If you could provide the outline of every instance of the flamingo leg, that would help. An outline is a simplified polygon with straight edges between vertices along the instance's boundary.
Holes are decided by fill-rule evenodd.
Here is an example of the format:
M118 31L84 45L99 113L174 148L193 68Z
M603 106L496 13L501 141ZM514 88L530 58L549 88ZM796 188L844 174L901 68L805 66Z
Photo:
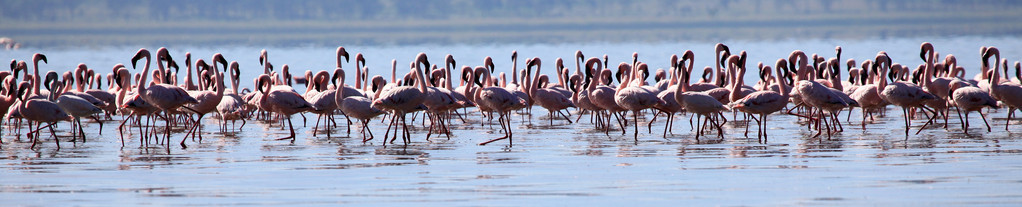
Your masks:
M744 135L746 139L750 138L748 137L749 127L750 129L749 125L750 121L749 123L748 117L746 117L746 121Z
M769 142L768 141L768 134L766 129L765 129L767 117L767 114L763 113L765 114L761 114L761 120L763 120L759 123L760 125L760 130L763 135L763 143Z
M637 141L638 127L638 117L639 111L637 110L635 111L633 111L634 127L634 140L636 143L637 145L638 139ZM622 131L624 131L623 129Z
M313 136L315 137L317 134L319 123L321 122L322 116L323 115L317 115L317 119L315 125L314 123Z
M514 143L511 139L510 130L510 129L503 124L505 123L504 118L505 116L503 112L501 112L499 117L498 120L500 123L502 128L504 128L505 132L505 136L498 138L493 139L477 144L480 145L485 145L493 142L496 141L504 139L509 139L509 145Z
M724 118L721 114L720 117L724 122L720 123L717 123L716 120L712 119L708 120L717 128L718 132L718 135L721 139L722 142L724 139L724 137L722 127L723 124L726 123L726 118Z
M828 140L831 140L832 134L831 126L830 125L830 121L826 119L826 114L824 113L822 107L818 112L820 119L819 117L819 122L823 122L823 123L825 127L824 127L827 131L827 136ZM819 123L816 124L819 125Z
M926 112L929 112L933 114L933 116L930 116L926 115L929 117L926 123L924 123L924 125L919 128L915 134L919 134L921 131L922 130L932 123L933 124L937 124L933 121L935 121L937 116L937 112L935 110L929 109L929 108L925 106L921 106L920 108L923 109L924 114L925 116Z
M402 129L403 140L405 144L405 147L408 147L407 146L411 140L410 139L410 133L408 129L409 129L407 123L406 116L404 113L401 117L402 123ZM414 115L413 113L413 123L414 121L415 113Z
M291 143L294 143L296 139L295 138L295 133L293 127L292 121L290 116L286 116L287 123L290 130L290 136L276 139L277 140L284 140L291 139Z
M561 115L562 115L563 118L566 118L564 119L570 123L568 124L572 124L573 123L568 116L568 115L563 114L559 109L557 112L558 113ZM569 113L570 115L570 112Z
M51 133L51 134L54 138L55 142L57 146L57 150L59 150L61 148L59 143L59 139L55 133L53 127L51 126L55 124L58 122L54 122L44 127L47 128L48 128Z
M75 118L75 122L77 123L79 135L81 136L83 143L88 141L87 140L85 134L80 121L80 118ZM95 118L94 116L93 118Z
M1009 130L1008 128L1010 124L1010 120L1016 108L1010 107L1009 108L1008 118L1006 119L1005 128L1006 131L1010 131Z
M905 130L906 140L909 134L910 124L909 112L907 107L902 107L903 109L903 113L905 124Z
M979 113L981 116L988 130L988 132L991 132L992 130L983 113Z
M103 123L99 118L94 115L89 116L98 123L99 127L99 135L102 135L103 127ZM84 136L83 134L83 138L84 140Z
M193 121L193 125L191 128L188 133L185 134L180 143L180 144L182 147L183 148L187 148L185 142L189 136L190 134L194 139L194 134L196 130L200 124L199 121L201 121L201 120L204 115L203 113L203 115L199 115L198 119L194 122Z

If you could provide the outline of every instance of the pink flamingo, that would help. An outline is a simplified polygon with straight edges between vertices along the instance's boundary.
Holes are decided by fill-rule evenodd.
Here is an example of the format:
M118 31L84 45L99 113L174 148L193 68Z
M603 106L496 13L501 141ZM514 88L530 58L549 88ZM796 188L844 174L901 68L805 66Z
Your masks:
M189 95L197 101L197 103L191 104L187 104L185 105L193 110L189 110L199 117L194 121L190 130L181 140L180 145L184 148L188 148L184 143L188 136L191 135L193 140L197 133L201 142L202 136L201 125L202 119L206 114L214 111L218 108L216 108L223 99L225 87L223 84L223 73L217 70L217 63L220 63L226 72L228 64L221 53L217 53L213 55L213 69L214 77L213 84L215 84L215 91L202 90L198 91L192 91ZM232 66L236 66L236 62L232 62Z
M474 106L474 104L467 98L463 92L464 88L453 88L451 76L451 72L456 65L456 61L454 59L452 55L448 54L445 58L444 76L445 82L443 88L450 92L449 94L454 98L455 102L459 103L458 105L454 105L450 110L456 112L457 109ZM462 82L460 87L464 86L465 75L467 71L463 69L461 75L462 73Z
M193 78L192 80L193 65L191 61L192 60L190 52L186 52L185 56L186 60L185 59L186 65L186 73L184 79L184 84L179 87L181 87L189 91L191 91L198 90L198 86L194 84Z
M239 90L240 72L237 61L231 61L229 72L231 80L231 90L227 90L219 104L217 105L216 109L224 125L222 128L226 128L226 121L231 120L229 121L242 120L242 129L246 122L246 116L244 115L247 107L242 98L238 93Z
M484 81L483 86L475 91L475 102L480 108L484 107L493 110L499 114L498 121L501 125L501 127L505 134L504 136L479 143L479 145L485 145L492 142L504 139L509 139L509 145L513 145L513 135L510 124L510 113L514 107L522 107L527 104L526 100L516 96L505 88L495 86L493 80L490 76L490 71L483 67L476 67L475 70L477 83L480 80Z
M59 80L52 83L53 92L51 92L52 96L56 96L53 102L65 112L72 116L74 119L72 122L72 134L80 134L84 142L86 139L83 128L81 126L80 118L82 117L89 116L95 119L94 114L103 112L102 110L86 100L77 96L62 93L64 90L68 90ZM79 64L79 68L84 67L84 64ZM72 141L76 140L77 136L75 136ZM48 83L51 80L47 80ZM98 118L96 121L99 122Z
M413 69L412 69L415 76L416 86L404 86L396 87L382 93L379 98L373 101L372 107L391 111L394 115L392 119L392 125L397 119L401 119L404 134L403 139L406 146L410 140L410 136L408 132L407 122L405 119L405 114L418 109L426 99L427 87L425 83L422 70L420 64L428 66L430 65L425 53L419 53L416 57ZM395 135L392 140L396 140L397 133L396 132L397 128L395 126ZM384 140L385 145L388 140Z
M312 105L303 99L301 95L293 91L280 88L273 88L272 84L270 84L270 77L265 75L260 75L260 76L257 82L257 88L262 94L259 101L262 108L266 109L267 111L276 113L282 115L287 119L290 132L290 136L277 139L280 140L291 139L292 144L295 140L295 135L292 122L290 117L294 114L312 110Z
M739 100L733 102L734 109L748 113L759 114L760 118L758 124L758 133L757 138L763 142L768 141L768 136L765 128L767 120L767 115L780 111L788 104L789 95L785 81L781 80L778 84L780 92L765 90L760 91L750 94ZM776 62L776 72L779 79L786 76L787 62L783 57ZM770 66L765 66L763 70L769 70Z
M89 68L87 72L82 78L82 84L84 84L84 81L89 81L87 86L82 92L90 95L102 102L103 110L106 114L108 119L110 118L110 114L115 112L117 108L116 101L115 102L116 96L112 91L102 89L102 80L101 75L95 73L95 71Z
M553 89L541 87L541 83L540 78L542 61L537 57L536 57L527 62L527 70L531 71L531 67L535 66L536 68L535 74L537 75L530 85L526 87L528 89L528 93L535 104L540 106L548 110L550 117L550 124L552 126L553 114L556 110L559 114L559 111L571 107L575 107L575 105L566 97L561 93ZM566 116L563 117L570 123L572 123L570 119ZM560 63L564 61L558 57L557 62ZM530 71L526 74L532 74Z
M517 55L517 51L512 51L512 73L513 79L511 84L507 85L500 86L503 87L514 95L521 99L526 101L526 104L521 106L515 106L510 110L515 111L525 109L531 109L532 105L534 104L531 98L527 92L526 86L530 85L530 83L526 83L523 85L518 84ZM503 72L501 76L503 80ZM529 119L529 120L531 124L531 119ZM529 80L525 81L528 82Z
M866 116L871 114L872 111L877 111L889 105L880 95L880 89L878 89L878 85L872 83L878 78L883 78L874 70L868 70L872 64L872 60L867 60L863 62L862 69L873 72L868 72L868 82L856 88L849 96L857 102L862 110L862 118L861 125L863 130L865 130L866 122Z
M1022 93L1022 86L1014 84L1009 84L996 80L1001 80L1000 71L1001 64L995 63L997 68L992 73L993 77L990 78L988 83L990 86L990 95L995 98L999 97L1001 102L1009 108L1008 117L1006 120L1005 130L1008 131L1008 127L1010 124L1011 116L1015 109L1022 108L1022 96L1018 96ZM989 64L988 60L991 56L995 56L995 62L1001 62L999 49L994 47L987 48L983 57L983 64L984 68L987 68ZM1007 60L1006 59L1002 61L1006 64Z
M336 102L339 109L346 115L361 121L362 127L363 143L374 138L368 126L368 120L385 113L381 110L372 106L373 101L369 97L355 96L349 96L345 97L345 90L340 90L339 93L334 96ZM382 91L383 86L386 82L385 79L383 82L376 82L372 83L372 88L374 92L373 98L378 97ZM340 82L343 83L344 75L336 76L341 78ZM365 136L368 131L369 136Z
M585 77L583 80L578 82L575 90L571 98L577 107L582 109L582 110L591 112L591 117L596 117L598 111L603 109L594 104L590 98L590 92L596 89L598 75L594 71L601 71L603 66L599 59L594 57L587 60L585 60L586 64L586 68L584 73ZM579 50L576 54L576 59L584 59L584 58ZM581 111L577 120L584 114ZM600 121L603 119L596 119L596 121Z
M171 122L168 111L175 110L179 108L183 108L194 111L183 105L198 103L198 101L190 96L184 89L170 84L154 84L146 87L148 75L142 75L135 93L140 95L142 99L163 111L164 111L165 129L165 137L169 139L170 133L170 126ZM145 65L142 74L148 74L150 68L151 54L146 48L141 48L132 59L133 68L136 68L137 61L142 58L146 58ZM169 61L173 59L169 56L169 52L166 48L160 47L157 52L157 65L160 70L163 70L163 60Z
M312 84L311 87L315 89L316 93L310 94L313 96L305 96L306 100L313 105L313 110L310 112L317 114L317 120L313 130L313 137L317 134L320 121L322 120L327 132L327 137L330 138L331 134L330 123L333 116L333 112L337 110L336 97L337 89L341 87L343 91L343 86L339 86L334 89L330 89L327 85L328 81L329 83L330 75L328 71L318 71L315 75L311 76L310 80ZM328 118L323 119L324 115Z
M901 81L897 81L889 84L882 78L878 86L878 90L880 90L880 97L894 105L901 106L903 109L905 120L906 130L905 128L906 137L907 139L910 125L910 121L908 108L913 107L919 107L931 112L934 112L924 105L925 101L937 98L931 94L926 92L919 86ZM873 67L877 67L881 68L881 74L886 73L889 68L899 69L901 65L895 66L890 62L892 62L885 52L880 52L877 56ZM881 65L886 67L879 67ZM924 125L920 130L926 126ZM932 120L932 116L931 119L927 124Z
M681 86L676 89L675 94L676 101L687 112L695 113L696 115L705 117L706 122L712 122L714 126L718 129L718 134L722 140L723 138L723 131L721 127L722 124L718 124L714 119L711 119L711 115L715 115L722 111L727 110L727 108L715 98L701 92L690 92L688 80L691 73L691 68L688 68L689 72L684 70L680 78ZM697 125L700 129L697 129L696 139L697 141L703 130L702 125L698 123L699 119L697 118ZM678 67L682 67L680 63Z
M692 62L687 60L691 60L694 54L691 50L687 50L682 56L682 58L679 62L677 55L672 55L670 59L672 67L671 68L672 71L668 87L657 94L657 97L663 101L663 104L658 104L653 107L666 114L667 123L665 125L663 136L665 139L668 132L673 127L674 114L682 111L682 107L675 98L677 88L680 87L678 82L683 71L692 66ZM688 61L689 67L687 67L683 64ZM651 121L649 127L651 127L653 121ZM656 117L654 114L654 121Z
M619 68L625 68L624 79L627 81L623 81L616 91L614 99L616 104L628 111L632 111L634 120L633 124L635 128L634 134L634 138L637 143L638 123L638 117L639 111L651 108L658 104L667 104L662 100L660 100L655 92L642 87L646 81L637 81L638 85L629 86L630 82L635 82L632 80L637 80L641 74L635 74L635 71L639 71L648 69L648 65L644 63L639 64L637 70L629 70L630 66L626 63L619 64ZM625 131L622 127L622 134Z
M569 69L565 68L563 63L563 59L558 58L561 59L556 62L556 70L558 79L558 83L553 85L548 85L546 88L556 91L560 93L565 97L572 97L572 91L568 90L568 85L567 81L570 80L569 73Z
M609 69L603 69L595 79L598 80L596 88L590 91L590 95L589 98L592 103L603 111L608 112L606 116L606 122L610 121L611 116L618 118L619 125L623 128L627 124L622 123L618 113L625 110L615 102L615 96L617 89L611 86L613 80L609 78L604 79L599 77L605 76L609 76L611 72ZM605 128L605 134L609 134L610 124L606 124ZM624 72L624 70L630 70L630 68L619 67L618 71Z
M961 114L963 109L965 112L965 118L962 127L966 134L968 133L969 121L969 113L973 111L979 111L985 107L997 108L997 101L992 98L987 92L983 91L977 87L972 86L964 82L957 80L953 80L950 84L949 88L951 96L948 98L957 106L956 108L961 122ZM982 112L980 114L989 132L991 131L991 128Z
M73 118L66 113L55 103L50 101L56 93L50 93L50 99L26 99L22 98L25 88L19 88L18 97L21 98L21 103L18 108L20 115L29 121L38 122L38 127L34 130L36 134L32 136L33 144L30 148L34 148L39 138L38 131L43 128L51 126L59 121L71 121ZM38 70L38 62L41 60L47 62L46 57L42 54L37 53L33 55L33 63L35 74L33 81L33 95L39 95L40 78ZM59 140L50 127L51 134L54 138L58 148L60 149ZM50 123L45 126L41 123Z
M805 72L812 69L806 69L805 61L800 61L800 71L802 71L803 80L798 81L794 86L793 91L797 91L802 98L803 104L810 107L814 107L818 109L818 117L813 121L817 122L816 126L820 127L819 122L823 122L827 131L828 140L832 134L829 120L828 122L823 111L828 111L833 115L834 111L840 110L850 105L838 94L844 94L841 92L836 92L830 88L818 82L811 80L811 77L805 77L806 73ZM815 136L819 136L823 130L819 130ZM824 66L828 63L824 62Z
M947 128L947 121L948 101L950 97L949 90L950 82L955 79L944 77L933 77L935 68L935 63L936 53L932 44L928 42L923 42L920 47L920 57L924 62L924 68L922 82L921 84L927 91L938 98L926 102L926 105L931 107L940 113L944 118L945 123L944 127ZM954 60L954 56L950 55L948 57Z

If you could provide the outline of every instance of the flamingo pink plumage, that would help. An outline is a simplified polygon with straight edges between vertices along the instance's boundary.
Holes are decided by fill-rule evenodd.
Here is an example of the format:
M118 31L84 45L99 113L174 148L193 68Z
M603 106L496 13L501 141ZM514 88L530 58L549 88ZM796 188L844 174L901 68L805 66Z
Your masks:
M889 84L882 78L878 87L880 91L880 96L889 103L902 107L905 119L905 123L906 127L905 132L907 139L910 125L910 121L908 108L913 107L919 107L931 111L923 103L932 99L936 99L936 97L925 91L920 87L913 84L901 81L897 81ZM885 67L879 67L882 74L886 73L888 68L900 69L900 65L892 65L891 60L885 52L879 52L877 56L873 68L882 65Z
M293 143L295 140L295 134L291 120L291 116L294 114L312 110L312 105L305 100L301 95L293 91L280 88L273 88L272 84L269 83L271 77L263 75L260 75L257 86L259 90L263 93L259 101L263 108L270 112L273 112L283 116L287 119L290 131L290 136L277 139L280 140L290 139Z
M222 101L225 88L223 82L223 73L217 70L217 63L220 63L226 71L229 65L221 53L217 53L213 55L213 70L211 70L214 74L215 79L213 81L216 87L215 91L201 90L189 93L197 102L197 103L185 105L193 110L188 111L199 116L193 123L191 128L187 134L181 140L180 144L183 148L187 148L184 142L190 134L194 138L197 134L201 141L202 137L202 133L201 126L202 118L208 113L215 111L220 102ZM231 63L236 65L236 62Z
M72 117L65 112L55 103L50 101L55 93L51 93L50 99L22 99L21 103L18 108L18 110L22 117L30 121L39 122L35 136L32 136L33 144L30 148L34 148L40 136L38 136L38 131L45 127L48 127L60 121L71 121ZM35 77L33 80L33 95L39 95L40 76L38 70L38 63L40 60L47 62L46 57L42 54L37 53L33 55L33 64L35 73ZM51 132L57 144L58 150L60 147L59 140L51 128ZM20 88L18 94L20 98L25 88ZM42 123L51 123L48 125L43 127Z
M495 86L494 82L490 76L490 71L483 67L475 67L476 80L484 81L483 86L475 91L475 103L481 108L485 107L499 113L498 123L500 121L501 127L505 134L504 136L479 143L479 145L483 145L504 139L509 139L509 145L513 145L513 135L510 124L510 112L515 108L523 107L527 104L526 100L516 96L510 91L505 88Z
M999 49L995 47L987 48L983 57L983 64L985 68L989 65L988 61L989 57L994 56L995 57L996 70L995 68L992 74L994 76L990 78L988 83L990 86L990 95L996 99L999 99L1002 103L1009 108L1008 112L1009 116L1006 120L1005 129L1007 131L1010 124L1011 116L1015 109L1022 108L1022 86L1015 84L1010 84L999 81L995 81L1001 79L999 70L1002 64L996 62L1001 62ZM1006 64L1007 60L1006 59L1002 61Z
M396 119L401 119L404 130L403 140L406 146L410 141L410 136L408 132L407 123L405 119L405 114L417 110L426 99L427 87L425 83L423 73L420 64L430 66L425 53L419 53L414 62L413 73L415 76L416 86L404 86L396 87L384 92L372 103L372 107L393 112L392 124ZM395 135L391 141L395 140L397 135L395 131ZM384 143L388 141L385 138Z
M165 112L164 118L167 129L164 137L169 138L170 133L169 126L171 122L168 117L170 111L175 110L182 107L186 104L193 104L198 102L193 98L183 89L174 85L164 84L153 84L147 88L147 81L148 75L142 75L135 93L140 95L142 99ZM145 65L142 74L148 74L150 68L151 54L146 48L141 48L132 59L133 68L135 67L138 60L142 58L146 58ZM157 50L157 65L159 70L164 70L162 61L173 61L169 55L169 51L162 47Z
M537 56L528 62L526 69L530 71L533 66L536 66L536 71L527 73L528 74L536 74L536 76L530 85L526 86L528 93L535 104L540 106L548 110L550 117L550 123L552 126L553 115L555 111L566 109L570 107L575 107L575 105L566 97L561 93L553 89L541 87L540 77L542 61ZM571 122L570 118L564 117L570 124ZM558 62L562 62L562 59L557 59Z
M780 111L788 104L789 94L787 88L788 87L783 78L787 69L787 61L783 58L776 61L776 71L778 79L779 92L765 90L752 93L739 100L732 102L733 107L738 110L748 113L756 114L760 115L758 134L758 139L765 142L769 139L765 128L767 121L767 115ZM770 66L765 66L763 70L769 70Z
M635 128L634 139L637 143L638 123L638 117L639 111L651 108L658 104L667 104L662 100L660 100L655 92L642 87L646 81L637 81L638 85L628 85L634 80L639 79L640 74L636 74L635 71L648 69L648 65L644 63L639 64L637 69L633 70L627 69L631 67L626 63L619 64L619 68L625 68L625 79L616 91L614 98L616 104L624 109L633 113L634 120L633 124ZM624 133L625 129L622 129L622 133Z
M992 98L987 92L983 91L977 87L972 86L965 82L957 80L953 80L949 86L950 101L954 103L959 114L959 118L961 119L962 110L964 110L965 115L962 127L966 134L968 133L969 121L969 113L973 111L978 111L985 107L997 108L997 101ZM982 112L980 114L989 132L991 131L991 128Z

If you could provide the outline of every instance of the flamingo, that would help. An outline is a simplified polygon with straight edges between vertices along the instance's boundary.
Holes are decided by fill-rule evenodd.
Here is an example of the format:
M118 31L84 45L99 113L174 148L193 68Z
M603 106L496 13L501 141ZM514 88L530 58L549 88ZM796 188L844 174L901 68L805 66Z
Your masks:
M683 70L688 70L685 68L690 68L692 64L690 60L694 57L694 53L690 50L686 50L683 54L680 62L677 55L672 55L670 60L672 66L671 71L672 69L669 85L666 89L663 90L656 96L660 99L664 101L662 106L659 104L653 107L666 114L668 123L665 126L663 136L665 139L669 129L673 128L674 113L681 112L682 107L675 98L677 89L679 86L679 80ZM683 64L688 61L689 67L687 67ZM654 116L654 121L656 117Z
M862 110L862 118L861 125L863 130L865 130L866 122L865 123L866 117L872 111L876 111L885 107L889 104L880 96L881 89L878 88L878 84L872 84L878 78L883 78L874 70L868 70L872 64L872 60L863 61L862 68L864 70L873 71L868 73L868 82L856 88L849 96L857 102Z
M317 114L317 123L314 127L313 132L314 137L317 133L320 120L323 120L324 125L327 129L327 135L329 139L331 133L330 124L333 118L333 113L338 109L336 102L337 89L342 88L343 87L331 87L327 85L329 83L330 75L328 71L319 71L309 80L313 83L312 87L318 92L310 97L306 96L306 100L312 104L314 109L310 112ZM322 118L326 115L326 119ZM362 89L356 88L358 90Z
M548 85L548 89L554 90L560 93L565 97L569 97L573 94L569 89L568 91L567 81L570 80L569 74L569 70L565 67L563 63L563 59L557 58L559 59L555 62L557 75L558 79L558 83L554 85Z
M53 91L50 93L57 97L53 102L64 111L73 117L72 128L73 134L76 133L81 134L83 141L87 140L86 139L83 128L81 126L80 118L102 112L102 110L83 98L68 94L63 94L63 90L66 89L63 83L59 81L54 81L52 84ZM85 64L79 64L79 67L83 67ZM74 131L76 126L78 131Z
M920 57L924 62L924 69L921 84L926 90L928 92L937 97L938 98L926 102L926 105L931 107L940 113L944 117L945 125L945 129L947 126L947 116L946 112L949 109L947 104L951 94L949 94L950 82L952 82L953 78L943 77L933 77L935 66L936 53L932 44L928 42L923 42L920 47ZM949 55L947 59L955 59L953 55ZM945 61L945 68L947 65L947 61ZM959 84L964 84L968 82L962 82ZM952 62L957 60L948 60Z
M103 111L106 112L107 118L109 119L111 113L115 112L117 108L116 101L115 102L116 96L112 91L102 89L102 80L101 75L95 73L93 69L88 69L88 72L81 78L84 80L88 80L88 86L84 90L80 89L78 90L94 97L100 101L102 106ZM81 84L85 84L83 80Z
M779 92L767 90L763 90L750 94L739 100L732 102L733 108L748 113L761 115L758 124L758 133L757 138L762 142L768 141L768 134L764 128L767 122L767 115L780 111L788 104L789 95L785 81L778 81ZM787 61L782 58L776 61L776 72L778 78L785 77L787 68ZM765 65L764 70L769 71L770 67Z
M609 112L605 121L609 122L611 116L618 117L619 124L622 128L626 126L621 121L617 113L626 110L615 102L616 89L611 86L612 79L608 78L604 81L605 79L599 77L607 76L611 73L609 69L603 69L596 75L596 80L598 80L597 85L594 89L589 91L590 95L589 98L592 103L603 111ZM610 126L608 123L604 128L605 130L605 134L609 134ZM618 67L619 71L627 70L628 68Z
M229 72L231 80L231 90L225 90L226 92L220 102L216 107L216 109L225 126L226 125L226 121L231 120L231 121L240 120L242 121L242 129L246 122L245 111L247 106L246 106L242 97L238 94L239 88L239 84L240 70L237 62L233 60L230 64L230 68Z
M72 117L65 112L55 103L50 101L56 93L50 93L50 99L25 99L21 96L27 88L20 88L18 94L19 99L21 99L21 103L18 107L18 113L27 120L39 123L37 128L34 130L36 134L32 136L33 144L29 148L34 148L39 138L38 131L45 127L51 126L55 124L59 121L71 121ZM32 91L32 95L39 95L40 76L38 70L38 63L41 59L45 64L47 61L45 55L37 53L33 54L33 62L35 78L32 80L34 85ZM59 140L50 127L51 134L53 136L59 150L60 149ZM41 123L50 123L44 127Z
M836 92L830 88L816 81L812 80L812 77L805 77L810 69L805 63L804 59L799 59L801 80L794 85L793 91L797 91L797 93L801 98L802 104L819 109L818 117L813 121L822 122L826 125L828 140L832 134L829 124L829 121L826 121L823 111L831 112L832 116L834 111L842 109L850 105L838 94L844 94L841 92ZM804 56L804 54L799 51L795 51L799 53L797 56ZM822 133L822 129L814 136L818 136ZM812 112L810 112L810 116L812 116ZM819 127L818 122L816 127Z
M312 105L302 98L302 96L293 91L280 88L273 88L272 84L270 84L270 76L263 74L265 75L260 75L256 85L262 94L259 101L261 108L263 108L270 112L274 112L283 116L287 119L290 132L290 136L277 139L278 140L282 140L291 139L292 144L295 140L295 134L291 118L293 114L299 113L311 110L313 109Z
M572 100L578 108L581 108L582 110L591 112L591 117L597 117L598 111L602 110L599 106L595 105L590 98L590 93L596 89L598 74L594 71L600 71L604 67L598 58L593 57L585 61L586 68L584 74L585 76L583 80L578 82L578 84L572 96ZM583 59L581 52L576 52L576 59ZM580 119L583 113L579 112L579 116L576 120ZM597 123L601 122L602 118L596 119Z
M512 69L513 79L511 84L506 86L502 85L506 90L510 92L514 95L521 99L526 101L526 104L521 106L515 106L510 110L515 111L523 109L531 109L532 105L534 104L526 90L524 86L518 84L517 55L517 51L512 51ZM523 85L530 85L530 83L526 83ZM503 80L503 72L501 76Z
M997 98L1008 107L1008 118L1006 119L1005 130L1008 131L1008 127L1010 124L1011 116L1015 109L1022 108L1022 96L1018 96L1022 93L1022 86L1015 84L1009 84L996 80L1001 80L1000 71L1001 64L995 63L997 68L993 72L993 77L990 78L988 83L990 86L990 95L996 99ZM995 62L1001 62L999 49L995 47L988 47L983 56L983 64L984 68L987 68L989 64L988 60L991 56L995 56ZM1003 60L1006 65L1007 60Z
M709 117L727 109L726 107L715 98L701 92L693 92L689 91L689 83L688 83L690 71L683 70L681 78L681 86L676 89L675 94L675 98L677 103L682 106L685 111L697 114L695 115L705 117L707 122L713 122L713 124L718 130L718 134L722 140L723 138L723 131L720 124L716 123L717 122ZM697 120L697 126L699 126L696 136L697 141L703 130L701 125L698 122L698 117ZM682 67L680 63L678 67ZM691 71L691 68L686 69Z
M976 87L970 85L965 82L957 80L953 80L950 84L948 93L951 94L950 99L957 106L956 109L959 115L960 120L962 111L963 109L965 112L964 122L962 123L963 129L967 135L968 132L969 122L968 114L973 111L979 111L985 107L997 108L997 101L992 98L988 93ZM989 132L991 131L991 128L982 112L980 114Z
M451 91L446 87L440 87L426 86L427 90L425 99L423 103L428 109L428 115L431 122L431 126L426 138L428 140L431 135L434 128L437 129L438 134L441 132L446 133L449 139L450 134L446 122L442 116L446 115L448 111L452 110L461 105L456 99ZM453 56L449 55L445 57L445 67L452 66L454 62ZM438 74L443 72L443 70L435 70ZM448 84L446 80L444 84ZM445 79L449 80L451 79L447 78Z
M368 126L368 120L385 113L384 111L371 106L373 102L369 97L355 96L349 96L345 97L345 90L340 90L334 97L338 107L345 115L361 121L362 127L363 143L374 138ZM372 83L372 87L374 95L370 97L378 97L382 91L382 86L386 83L384 79L383 83L377 82ZM340 82L343 83L344 75L334 77L340 77ZM368 131L369 136L365 136Z
M533 66L537 67L535 73L537 75L530 85L526 86L528 93L535 104L540 106L548 110L550 117L550 125L552 125L553 113L571 107L576 107L570 100L557 90L548 88L540 87L541 84L540 77L542 61L537 57L535 57L526 63L527 65L526 69L530 71ZM563 117L570 123L572 123L570 119L567 116ZM556 62L563 63L562 59L558 58ZM526 74L532 74L531 72Z
M192 97L182 88L168 84L154 84L146 87L148 75L142 75L136 90L136 94L139 94L141 98L164 112L165 128L165 137L169 138L170 134L170 127L171 121L169 118L169 111L181 108L194 112L195 111L183 105L199 103L196 99ZM132 59L132 64L133 68L137 68L137 61L142 58L146 58L145 65L142 74L148 74L150 69L151 53L146 48L141 48ZM163 60L171 61L172 59L169 55L169 51L162 47L157 50L157 65L159 70L163 70Z
M638 124L638 117L639 111L651 108L658 104L667 104L663 101L656 97L657 93L643 87L645 81L638 81L638 85L630 86L628 85L634 80L638 80L640 75L633 72L648 69L648 65L644 63L639 64L637 70L629 70L630 67L627 63L621 62L618 67L626 71L624 75L627 81L623 81L616 91L614 99L616 104L628 111L632 111L634 120L633 124L635 128L634 135L635 142L637 142ZM625 133L624 128L621 133Z
M218 105L223 99L224 94L223 73L217 70L217 63L221 64L226 72L228 65L226 60L220 52L213 55L213 68L212 73L216 74L212 84L215 84L215 91L202 90L189 93L198 103L190 104L185 105L193 110L189 110L199 117L194 121L190 130L181 140L180 144L183 148L187 148L184 142L190 134L194 138L197 132L201 142L202 136L201 126L202 119L206 114L215 111ZM236 66L236 61L231 66Z
M419 53L416 57L412 70L415 76L416 86L406 86L394 87L388 91L384 91L371 105L372 107L391 111L394 115L392 119L392 123L398 119L401 119L404 131L403 140L406 146L410 140L410 136L408 132L407 122L405 119L405 114L415 110L420 107L426 98L427 89L420 64L427 66L430 65L425 53ZM397 135L395 131L395 136L391 139L395 141ZM387 140L384 140L384 145L386 144Z
M925 102L937 98L931 94L924 91L921 87L901 81L898 81L888 84L885 79L881 79L878 88L881 97L888 102L903 108L906 130L905 128L906 140L910 127L910 121L908 108L913 107L919 107L933 112L924 105ZM881 68L881 74L886 73L888 68L900 69L900 65L895 66L885 52L880 52L875 59L875 64L872 66ZM885 67L878 67L881 65ZM926 126L924 125L920 130Z
M510 112L513 108L522 107L527 104L526 100L516 96L510 91L505 88L495 86L493 80L490 76L490 72L484 67L476 67L475 71L477 83L484 80L483 86L475 91L475 102L480 108L484 107L499 113L498 121L501 125L501 127L505 134L504 136L479 143L479 145L485 145L492 142L504 139L509 139L509 146L513 144L513 134L510 128Z

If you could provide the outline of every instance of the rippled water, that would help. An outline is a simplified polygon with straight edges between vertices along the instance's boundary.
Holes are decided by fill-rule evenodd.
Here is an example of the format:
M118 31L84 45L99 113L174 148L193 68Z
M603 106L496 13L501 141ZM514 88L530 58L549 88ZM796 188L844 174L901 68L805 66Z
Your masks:
M858 109L852 115L853 121L831 139L818 139L791 115L770 116L768 144L757 143L753 127L751 140L743 136L745 121L730 121L725 127L725 139L702 138L697 143L685 117L679 117L672 133L662 139L663 121L654 122L651 135L643 128L652 115L642 117L638 143L633 142L631 125L626 136L615 130L608 136L592 127L587 116L574 125L557 118L550 127L544 110L535 110L530 124L516 115L513 122L514 147L503 140L483 147L475 144L502 135L498 126L480 126L477 112L468 116L469 125L453 120L453 136L425 140L425 130L419 126L412 132L413 144L381 146L386 124L377 119L370 126L377 138L364 144L356 126L349 137L340 116L332 138L311 135L315 117L309 114L304 127L301 116L293 116L299 137L295 143L272 140L288 134L279 124L251 121L238 132L218 133L215 119L204 120L205 140L188 142L187 150L175 145L184 134L176 131L169 149L155 144L146 150L139 147L137 130L127 131L127 147L121 148L115 121L106 122L101 131L95 122L85 122L89 142L71 143L66 122L56 128L63 145L59 151L45 132L42 145L33 150L24 135L19 139L5 127L0 162L0 203L23 205L269 205L277 204L446 205L692 205L929 205L1018 205L1022 200L1022 142L1018 135L1003 131L1007 109L988 113L994 132L987 132L974 112L969 136L961 132L955 118L947 131L939 125L924 130L918 135L904 136L900 109L889 107L888 114L862 130L856 120ZM641 59L664 68L667 55L690 49L697 51L697 65L709 65L712 43L667 43L661 44L508 45L456 46L348 47L349 53L366 52L373 75L386 73L390 58L410 59L417 52L426 51L437 64L442 54L453 53L462 65L480 65L482 55L496 56L498 70L509 72L508 53L516 48L523 57L567 57L580 48L589 56L609 54L613 61L625 61L630 52L638 51ZM834 45L844 46L844 58L866 59L880 50L887 50L896 62L911 65L922 63L918 58L918 43L931 40L942 54L955 53L971 77L979 63L978 46L997 45L1009 60L1018 60L1022 38L966 37L949 39L819 40L762 43L728 42L733 50L750 50L750 62L775 60L796 48L832 56ZM26 59L33 52L45 52L51 60L42 70L65 70L82 61L99 70L128 61L137 47L28 49L0 52L2 58ZM269 48L272 63L292 65L294 71L333 68L333 48ZM258 48L188 46L171 49L179 60L185 50L203 58L216 51L242 63L243 70L256 71ZM1011 131L1022 131L1022 123L1014 122ZM926 121L913 120L913 132Z

